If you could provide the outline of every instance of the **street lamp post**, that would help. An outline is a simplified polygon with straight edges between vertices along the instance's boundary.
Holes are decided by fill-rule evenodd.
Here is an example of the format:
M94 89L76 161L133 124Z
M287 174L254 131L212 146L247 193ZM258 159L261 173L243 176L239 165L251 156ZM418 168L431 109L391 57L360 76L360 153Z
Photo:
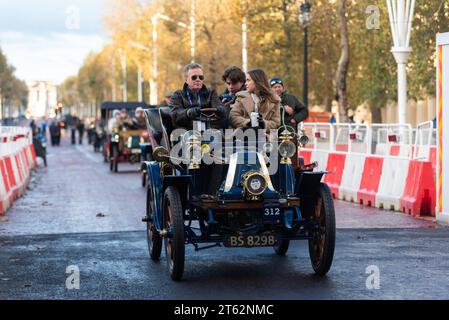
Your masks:
M407 79L406 66L409 56L412 51L410 44L410 40L413 16L414 14L415 0L387 0L388 11L394 45L391 51L393 54L397 63L398 69L398 121L401 125L406 123L407 93Z
M159 16L159 14L157 14L152 17L152 23L153 31L152 29L153 51L153 65L152 76L150 80L150 104L153 105L157 105L158 101L158 89L157 85L158 69L158 50L157 43L158 35L157 28Z
M195 62L196 46L196 35L195 0L192 0L191 13L190 22L190 26L185 23L177 21L167 16L160 13L155 14L152 18L152 23L153 29L152 33L153 45L153 76L151 81L150 79L151 95L151 104L157 104L158 94L157 80L158 74L158 33L157 29L159 20L160 19L167 21L174 22L179 26L188 30L190 30L191 40L191 63Z
M247 30L248 32L247 25L247 18L246 15L243 19L242 24L242 63L243 71L246 72L248 71L248 57L247 52L248 54L247 47Z
M167 16L160 13L153 15L151 19L152 25L152 48L147 47L139 43L130 40L128 43L133 46L141 49L148 52L152 50L152 69L150 79L149 81L150 85L150 105L158 105L158 86L157 82L158 74L158 29L159 19L163 20L173 22L179 26L186 29L192 31L190 32L191 38L191 46L190 50L191 54L191 60L192 64L195 60L196 48L196 35L195 0L192 0L190 23L189 25L185 23L177 21ZM141 78L139 78L138 82L141 83ZM137 73L141 74L141 71ZM140 71L140 65L139 68Z
M304 70L303 93L303 101L306 108L308 108L308 26L311 20L311 12L310 14L311 4L306 1L300 5L299 21L301 25L304 29Z
M123 94L123 102L127 102L127 70L126 55L120 47L119 52L121 63L122 70L123 82L122 86Z
M191 41L191 62L193 63L195 62L196 46L196 14L195 16L196 10L196 0L191 0L191 10L190 21Z

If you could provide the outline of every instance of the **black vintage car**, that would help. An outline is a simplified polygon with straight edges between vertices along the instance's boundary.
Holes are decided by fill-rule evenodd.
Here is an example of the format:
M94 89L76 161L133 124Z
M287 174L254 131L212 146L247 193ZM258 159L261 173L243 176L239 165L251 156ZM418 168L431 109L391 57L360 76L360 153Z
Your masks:
M148 148L151 146L147 138L148 137L147 130L142 130L135 128L124 128L120 130L114 131L109 130L108 125L109 121L113 118L114 111L119 111L125 109L130 115L139 107L146 109L150 107L144 103L136 102L130 102L126 103L122 102L104 102L101 107L101 112L102 126L107 133L104 140L103 152L104 160L105 162L109 162L111 172L118 172L118 165L120 162L139 163L143 160L147 160Z
M185 261L185 244L191 244L198 251L219 246L230 248L272 247L277 255L285 255L292 240L307 240L313 269L319 275L325 275L329 270L333 260L336 228L333 199L328 186L320 182L325 172L314 172L316 164L304 164L298 156L298 148L308 143L308 138L300 131L284 126L276 133L274 141L268 142L256 133L254 141L243 139L228 139L228 133L216 132L209 134L202 130L215 118L216 109L204 109L194 125L198 129L174 135L168 109L146 110L149 129L153 131L153 161L143 162L147 183L147 211L143 220L146 224L149 255L154 262L160 259L163 246L165 250L171 278L176 281L182 280ZM214 158L214 163L206 162L207 157Z

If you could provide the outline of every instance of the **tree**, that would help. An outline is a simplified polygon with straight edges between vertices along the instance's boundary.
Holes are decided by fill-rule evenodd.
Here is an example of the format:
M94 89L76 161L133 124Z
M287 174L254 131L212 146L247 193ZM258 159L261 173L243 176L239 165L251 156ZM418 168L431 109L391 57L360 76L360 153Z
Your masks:
M341 56L338 65L336 76L337 102L339 103L340 122L347 122L348 99L347 94L347 80L349 61L349 39L347 22L346 15L346 0L339 0L338 15L340 27L341 41Z
M449 1L440 0L417 2L411 37L411 44L413 51L410 57L408 68L410 77L408 90L410 96L416 99L424 98L429 95L435 95L436 89L435 73L436 43L435 35L440 32L445 32L449 31Z
M0 100L1 98L0 104L2 108L0 116L2 119L6 117L10 117L14 115L14 113L20 113L22 107L24 107L27 105L28 93L28 89L25 83L14 75L16 69L8 63L7 58L3 53L0 47ZM8 115L4 114L4 109L7 104L10 107Z
M396 99L396 65L391 51L392 41L385 1L378 1L375 6L371 0L341 0L337 1L313 0L312 21L309 26L309 81L310 105L324 105L329 109L338 92L343 115L349 109L366 102L371 106L374 122L380 122L380 109L391 99ZM303 94L303 32L298 20L299 9L298 2L293 0L270 0L262 1L240 0L196 0L196 53L195 60L205 67L207 85L218 90L224 89L220 74L229 65L242 66L241 51L242 47L241 26L243 18L247 17L248 31L248 52L249 68L262 67L270 77L279 76L283 78L289 91L299 97ZM153 76L152 16L159 12L169 17L174 21L160 20L157 26L158 72L157 82L160 96L162 92L178 89L183 84L182 67L190 61L190 31L180 26L177 22L190 23L190 0L171 0L144 2L137 0L109 0L110 9L105 20L113 43L98 54L102 58L90 58L80 75L78 93L85 99L101 99L110 98L114 87L121 82L121 69L117 54L119 47L126 53L128 66L127 71L127 84L130 101L136 97L137 65L142 67L144 79L149 81ZM409 73L409 96L418 99L434 93L435 65L435 32L449 30L449 1L437 0L432 2L428 1L417 6L411 41L413 50L408 67ZM147 48L143 50L130 45L131 41ZM374 28L369 27L366 22L374 18ZM116 97L120 100L120 89Z

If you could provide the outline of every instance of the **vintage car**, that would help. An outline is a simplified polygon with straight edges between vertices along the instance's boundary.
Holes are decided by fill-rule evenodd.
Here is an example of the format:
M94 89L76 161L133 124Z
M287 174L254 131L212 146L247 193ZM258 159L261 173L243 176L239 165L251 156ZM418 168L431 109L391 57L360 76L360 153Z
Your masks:
M109 162L111 172L118 172L118 164L121 162L127 162L132 164L139 163L145 160L151 160L147 158L150 145L148 137L149 135L147 130L136 130L133 128L124 128L121 130L110 131L108 127L108 122L113 116L113 111L125 109L131 115L139 106L145 109L149 107L144 103L130 102L126 103L104 102L101 107L102 121L102 126L107 133L104 142L103 151L104 161Z
M256 141L230 141L226 136L224 143L220 142L224 155L213 145L220 140L204 136L204 130L216 117L216 109L203 109L201 115L194 124L196 130L186 131L181 137L172 135L172 126L168 109L146 110L149 129L153 129L157 144L153 145L153 161L143 163L147 185L146 214L143 220L147 227L147 236L150 259L159 261L164 246L170 275L173 280L178 281L183 277L185 261L185 245L192 244L196 251L216 247L239 248L272 247L277 255L285 255L292 240L308 240L312 266L316 274L325 275L330 269L333 260L336 232L334 206L329 186L320 182L325 172L315 172L316 164L305 164L298 156L298 148L306 144L309 139L302 132L286 126L281 127L275 136L278 147L274 147L272 142L266 142L257 135ZM211 164L205 164L205 155L211 155L216 161ZM178 146L188 155L197 154L186 158L178 155ZM268 158L268 154L279 152L279 157ZM277 170L270 173L268 169L277 164ZM227 135L217 133L220 139ZM267 163L274 158L277 163Z

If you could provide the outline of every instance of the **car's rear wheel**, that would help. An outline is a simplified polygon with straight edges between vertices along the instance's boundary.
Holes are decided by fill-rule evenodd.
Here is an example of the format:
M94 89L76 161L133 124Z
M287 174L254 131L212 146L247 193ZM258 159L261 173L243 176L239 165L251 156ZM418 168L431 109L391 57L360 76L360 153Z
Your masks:
M276 254L280 256L284 256L287 252L289 248L290 242L289 240L279 240L277 245L273 247Z
M168 187L165 192L164 199L165 228L169 235L164 239L167 260L171 278L175 281L180 281L182 278L184 270L185 256L185 239L184 220L180 195L178 190L174 187Z
M153 195L150 186L147 190L147 204L146 208L147 226L147 239L150 258L154 261L159 261L161 255L162 249L162 238L157 230L153 220L154 218L154 208Z
M332 194L329 188L326 184L321 184L318 195L313 218L318 224L317 230L313 232L313 239L309 241L309 252L313 268L316 274L323 276L327 274L331 267L334 254L336 233L335 216L335 212Z

